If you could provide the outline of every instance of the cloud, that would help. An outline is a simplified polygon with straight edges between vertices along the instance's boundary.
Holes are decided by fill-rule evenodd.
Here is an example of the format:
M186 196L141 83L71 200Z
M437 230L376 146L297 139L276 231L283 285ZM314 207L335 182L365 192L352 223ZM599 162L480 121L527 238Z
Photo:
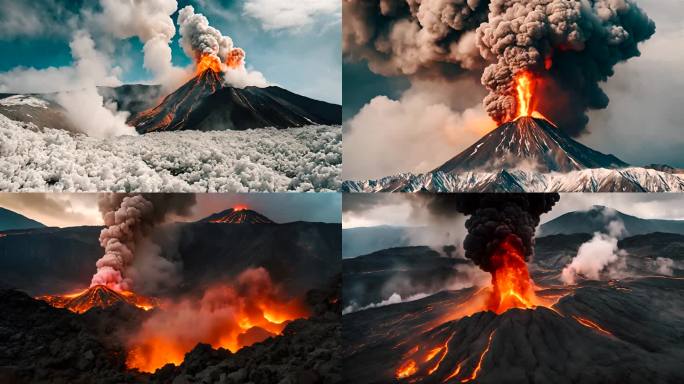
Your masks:
M76 17L76 15L64 8L63 4L52 0L30 1L4 0L0 0L0 40L10 40L20 38L27 38L50 35L51 37L58 36L67 36L70 32Z
M397 101L384 96L377 96L361 109L359 113L346 123L345 135L343 175L344 179L366 179L386 176L403 172L422 173L432 170L471 145L497 126L485 112L481 104L482 88L470 79L464 79L449 85L426 82L415 82Z
M301 0L293 1L271 0L246 0L243 10L245 15L252 17L260 21L263 28L267 30L300 29L314 24L322 17L333 17L337 19L341 18L341 2L338 0Z
M4 193L0 195L0 206L19 213L23 215L38 221L48 226L54 226L63 227L81 225L102 225L101 215L97 208L97 195L93 194L79 194L77 198L70 194L38 193L24 193L20 194Z

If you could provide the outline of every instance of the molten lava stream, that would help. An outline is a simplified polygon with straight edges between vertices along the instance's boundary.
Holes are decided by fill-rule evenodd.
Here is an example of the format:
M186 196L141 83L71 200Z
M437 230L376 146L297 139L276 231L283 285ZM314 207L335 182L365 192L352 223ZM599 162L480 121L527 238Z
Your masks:
M496 313L500 314L512 308L521 308L528 309L537 307L537 300L532 283L522 251L517 247L514 236L510 236L502 242L499 247L491 257L492 271L492 291L487 305L487 309Z
M218 73L222 72L224 68L223 64L217 56L213 55L208 55L206 54L201 56L196 64L196 75L200 75L207 70L211 69L213 72Z

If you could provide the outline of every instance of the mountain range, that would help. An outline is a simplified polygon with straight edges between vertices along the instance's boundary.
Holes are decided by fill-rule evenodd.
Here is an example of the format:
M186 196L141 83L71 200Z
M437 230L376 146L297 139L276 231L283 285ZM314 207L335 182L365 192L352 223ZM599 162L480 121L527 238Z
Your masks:
M653 165L645 167L631 166L613 155L607 155L592 149L576 141L545 119L528 117L522 117L498 127L467 149L428 173L415 175L410 173L404 173L375 180L357 181L349 180L344 182L342 188L343 192L416 192L420 191L443 192L671 192L684 191L684 174L677 173L678 169L664 165Z

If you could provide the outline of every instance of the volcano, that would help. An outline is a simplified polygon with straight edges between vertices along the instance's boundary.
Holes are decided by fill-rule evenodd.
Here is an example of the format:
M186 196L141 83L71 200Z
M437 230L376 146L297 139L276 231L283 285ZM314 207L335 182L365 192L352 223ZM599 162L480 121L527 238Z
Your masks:
M237 88L225 85L222 74L209 69L198 75L164 98L162 102L154 108L138 113L129 120L128 124L134 126L140 134L159 131L197 130L203 131L220 130L241 130L266 127L285 128L309 125L330 125L341 124L341 106L335 105L301 96L276 86L261 88L252 86Z
M248 209L237 209L231 208L220 212L216 213L201 220L200 222L237 224L274 224L274 222L267 217L255 211Z
M433 171L434 172L455 173L466 172L475 170L490 171L506 168L511 169L517 168L524 164L532 164L536 170L544 172L568 172L590 168L622 168L629 165L613 155L607 155L592 149L576 141L545 119L525 116L501 125L468 148Z
M37 298L46 302L54 307L61 308L65 308L76 313L84 313L94 307L104 308L109 307L121 302L146 310L149 310L157 305L156 300L147 297L141 296L129 291L116 291L103 285L97 285L74 294L62 295L44 295Z

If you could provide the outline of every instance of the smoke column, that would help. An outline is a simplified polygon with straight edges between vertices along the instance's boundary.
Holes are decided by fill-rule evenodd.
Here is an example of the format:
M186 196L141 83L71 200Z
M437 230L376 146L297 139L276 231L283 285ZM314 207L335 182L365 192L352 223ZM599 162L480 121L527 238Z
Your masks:
M106 228L101 231L99 240L101 245L105 250L105 254L96 262L97 270L91 281L91 286L104 285L116 290L131 290L133 281L126 276L126 270L132 263L136 254L136 244L147 236L152 228L163 221L168 214L186 215L195 203L195 196L191 194L150 194L142 195L106 194L101 196L98 202Z
M261 72L246 70L245 61L246 54L244 50L235 46L231 38L227 36L223 36L221 32L215 28L210 26L208 20L204 15L195 13L194 8L189 5L179 10L178 22L181 38L180 42L186 55L194 59L200 69L204 70L210 68L217 72L223 72L225 81L231 86L241 88L248 86L267 87L268 83Z
M561 197L557 194L492 194L466 193L461 194L435 195L429 202L427 206L434 214L448 215L458 212L471 216L465 223L468 233L463 243L466 257L470 259L485 271L491 272L495 269L491 262L491 258L504 242L513 240L514 244L523 254L526 262L534 254L534 235L542 214L548 212Z
M388 76L408 76L412 78L434 78L450 81L464 75L481 76L481 81L489 93L484 100L485 109L494 120L501 124L516 115L515 77L522 72L530 72L542 82L535 92L540 102L537 109L571 135L578 135L584 131L588 120L585 112L589 109L602 109L608 105L608 98L598 85L612 76L615 64L639 55L638 43L647 40L655 31L655 23L631 0L472 0L454 1L432 0L348 0L343 3L343 53L351 60L366 60L371 71Z

